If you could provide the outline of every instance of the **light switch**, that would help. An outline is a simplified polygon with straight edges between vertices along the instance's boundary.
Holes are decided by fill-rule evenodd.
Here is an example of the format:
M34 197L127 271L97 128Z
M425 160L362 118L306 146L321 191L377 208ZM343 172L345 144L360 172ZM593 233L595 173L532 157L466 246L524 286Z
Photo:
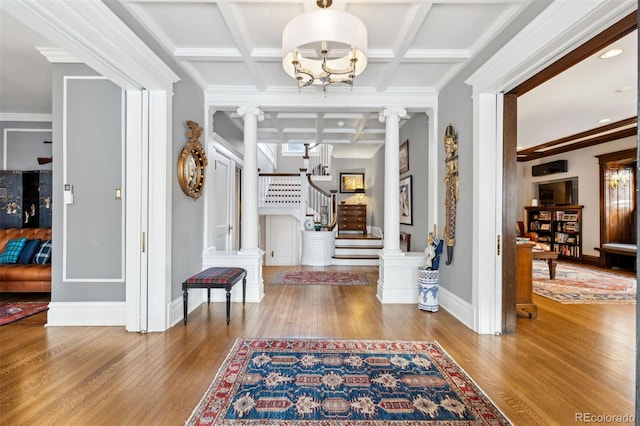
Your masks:
M122 189L118 187L116 188L115 189L115 199L117 200L121 200L122 198Z

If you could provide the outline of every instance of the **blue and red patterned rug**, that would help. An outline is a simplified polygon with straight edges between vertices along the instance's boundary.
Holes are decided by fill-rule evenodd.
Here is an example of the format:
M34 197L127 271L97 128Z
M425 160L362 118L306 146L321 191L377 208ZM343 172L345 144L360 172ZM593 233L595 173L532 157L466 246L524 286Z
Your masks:
M554 281L550 279L547 263L543 261L533 261L533 292L538 295L543 296L564 304L592 304L615 303L636 303L637 282L635 277L612 273L574 265L562 262L558 262Z
M43 311L47 310L49 304L46 302L0 302L0 326L14 322Z
M187 425L388 425L510 425L509 421L468 376L435 342L280 339L238 339L203 398L187 421Z
M312 271L308 270L302 271L289 271L279 272L273 279L271 284L327 285L369 285L371 284L365 274L361 273L334 271Z

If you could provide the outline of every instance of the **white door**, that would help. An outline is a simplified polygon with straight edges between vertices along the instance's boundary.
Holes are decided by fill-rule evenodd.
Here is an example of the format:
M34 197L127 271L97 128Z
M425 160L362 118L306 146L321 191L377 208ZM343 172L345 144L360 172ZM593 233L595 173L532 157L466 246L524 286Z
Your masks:
M265 263L270 266L281 265L299 265L298 254L299 256L298 242L300 233L299 222L295 217L286 215L270 215L266 217L266 243L267 251L265 257Z
M229 159L217 153L214 160L214 195L212 209L213 219L214 245L218 251L226 251L232 249L231 243L232 225L231 199L232 193L232 188L235 184L234 176L235 172Z

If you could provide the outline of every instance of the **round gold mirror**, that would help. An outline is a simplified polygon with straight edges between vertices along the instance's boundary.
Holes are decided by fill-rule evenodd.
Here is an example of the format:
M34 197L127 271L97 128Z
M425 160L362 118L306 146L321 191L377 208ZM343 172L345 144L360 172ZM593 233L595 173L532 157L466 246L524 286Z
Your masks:
M186 121L189 128L188 134L189 140L185 145L178 159L178 165L177 170L179 183L184 193L195 200L201 196L205 180L205 171L207 164L207 160L205 152L201 144L198 140L202 132L202 128L195 122L191 121Z

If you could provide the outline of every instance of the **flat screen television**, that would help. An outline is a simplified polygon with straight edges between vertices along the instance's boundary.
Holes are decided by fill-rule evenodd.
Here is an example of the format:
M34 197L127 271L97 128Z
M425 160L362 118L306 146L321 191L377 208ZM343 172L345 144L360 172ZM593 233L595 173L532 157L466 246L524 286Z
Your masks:
M577 179L570 179L566 180L540 183L538 185L538 200L541 205L552 206L574 205L578 203L577 196Z

